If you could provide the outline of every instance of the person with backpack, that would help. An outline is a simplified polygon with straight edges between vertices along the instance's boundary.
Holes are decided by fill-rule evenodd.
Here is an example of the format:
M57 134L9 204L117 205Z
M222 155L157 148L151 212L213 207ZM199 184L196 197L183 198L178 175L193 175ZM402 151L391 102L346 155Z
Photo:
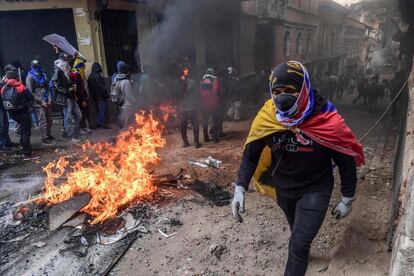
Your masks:
M39 128L43 145L48 145L52 144L56 139L52 136L51 132L52 126L52 113L51 98L49 94L49 90L47 77L38 60L31 60L31 69L28 73L26 80L27 88L32 94L34 98L33 107L36 115L39 121Z
M133 91L131 82L128 74L129 68L128 64L118 62L119 66L117 74L113 77L113 81L111 87L111 94L110 92L111 101L117 104L119 112L118 123L121 130L127 127L131 116L134 110L134 104L135 100L133 96Z
M74 92L74 96L77 103L81 111L82 117L81 116L80 126L81 130L85 133L89 133L91 132L89 120L89 113L88 102L89 94L88 96L85 68L86 70L85 64L85 60L75 55L70 76L71 81L75 88Z
M31 117L30 112L31 112L29 107L34 99L33 95L29 92L25 86L18 80L18 75L16 71L8 71L6 74L6 81L5 85L1 89L1 94L2 102L4 107L7 111L11 119L17 122L20 126L20 142L25 160L30 160L38 158L32 154L30 141L31 131Z
M213 138L214 143L219 142L219 99L220 83L217 77L213 68L208 68L205 75L202 77L200 89L201 108L202 114L202 120L204 140L206 142L210 142L209 131L208 127L210 118L212 118L213 125L212 126L211 131Z
M90 95L94 100L97 104L98 109L97 122L97 128L102 127L106 128L105 122L106 116L107 104L109 97L105 83L104 79L102 76L102 68L100 64L95 62L92 66L91 73L88 78L88 86Z
M59 54L59 58L55 62L55 66L53 75L52 80L53 91L57 94L59 98L63 99L64 130L63 137L66 138L71 138L73 142L80 142L80 123L82 116L80 109L75 99L74 91L75 89L70 79L70 74L71 68L69 64L70 58L68 54L62 52ZM74 128L71 127L72 115L74 120Z

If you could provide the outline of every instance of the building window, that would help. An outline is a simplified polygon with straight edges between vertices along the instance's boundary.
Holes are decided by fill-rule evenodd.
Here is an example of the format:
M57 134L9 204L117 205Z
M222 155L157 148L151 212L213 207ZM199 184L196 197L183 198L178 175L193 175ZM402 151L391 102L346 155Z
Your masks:
M296 45L296 54L301 54L302 50L302 32L300 32L297 34Z
M283 51L285 56L289 56L290 54L290 31L286 31L284 36L284 40Z
M307 35L306 42L306 53L309 53L311 49L311 41L312 33L308 33Z

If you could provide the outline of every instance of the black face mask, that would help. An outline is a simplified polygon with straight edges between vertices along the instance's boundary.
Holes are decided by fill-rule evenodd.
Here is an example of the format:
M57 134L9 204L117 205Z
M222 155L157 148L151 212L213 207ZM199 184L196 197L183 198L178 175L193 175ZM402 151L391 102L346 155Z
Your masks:
M288 93L282 93L278 95L274 98L274 99L277 109L283 112L286 112L290 110L295 104L298 98L293 95Z

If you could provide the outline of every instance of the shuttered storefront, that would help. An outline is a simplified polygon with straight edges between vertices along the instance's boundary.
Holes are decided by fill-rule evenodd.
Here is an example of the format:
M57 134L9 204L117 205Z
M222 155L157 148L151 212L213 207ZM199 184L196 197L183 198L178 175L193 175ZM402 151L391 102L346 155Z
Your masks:
M63 36L77 49L76 34L73 16L72 9L48 9L46 10L10 11L4 11L0 12L0 60L1 69L6 64L16 60L20 61L22 65L26 70L30 68L30 61L34 58L38 58L49 77L53 68L53 63L56 57L53 47L42 39L45 35L56 33Z

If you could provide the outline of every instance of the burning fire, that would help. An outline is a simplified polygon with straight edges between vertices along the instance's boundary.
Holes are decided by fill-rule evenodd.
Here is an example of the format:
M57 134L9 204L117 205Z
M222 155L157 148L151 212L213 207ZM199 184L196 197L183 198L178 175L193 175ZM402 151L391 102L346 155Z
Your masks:
M47 174L44 186L44 195L38 200L51 205L65 201L77 194L85 192L91 194L91 200L81 211L89 214L94 218L90 224L100 223L114 216L123 208L155 192L157 187L153 185L150 169L161 161L156 151L165 145L165 141L162 137L162 131L164 127L152 114L142 112L135 115L136 125L118 134L115 145L105 142L101 142L94 144L88 142L82 146L82 154L72 166L66 157L62 157L56 161L50 163L43 169ZM67 179L62 185L56 185L59 178L66 175ZM163 118L168 119L168 115Z

